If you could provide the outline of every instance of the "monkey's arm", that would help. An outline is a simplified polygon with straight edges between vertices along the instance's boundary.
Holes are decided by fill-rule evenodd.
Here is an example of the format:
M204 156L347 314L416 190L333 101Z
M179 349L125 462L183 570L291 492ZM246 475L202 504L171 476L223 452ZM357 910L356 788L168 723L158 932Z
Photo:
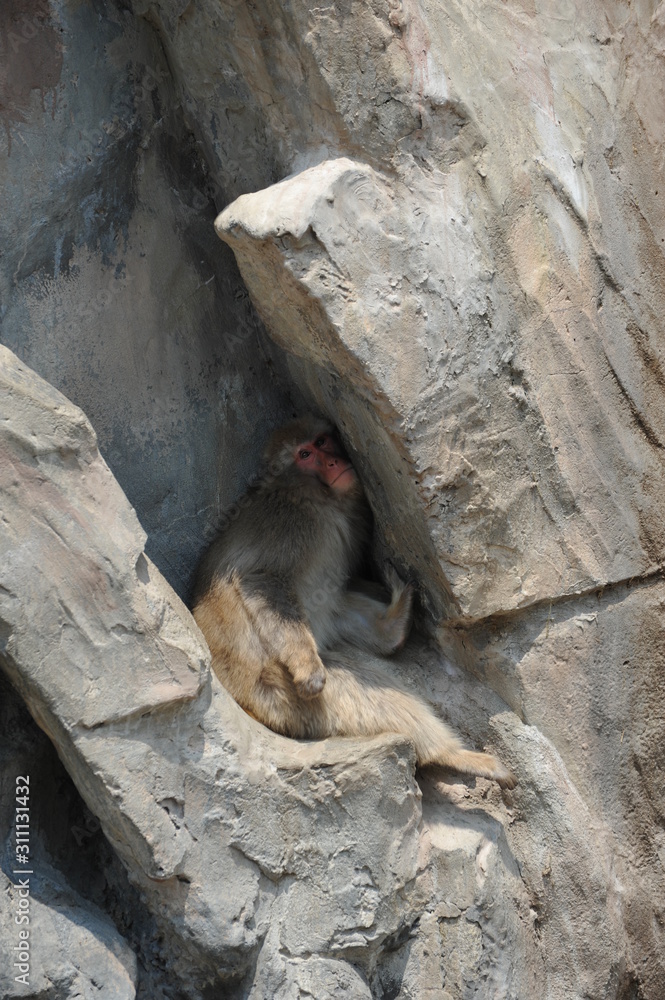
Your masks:
M385 656L396 652L404 643L410 628L413 591L410 584L405 584L392 573L390 580L392 591L392 598L389 605L364 590L351 589L345 592L339 611L338 627L340 637L361 648Z

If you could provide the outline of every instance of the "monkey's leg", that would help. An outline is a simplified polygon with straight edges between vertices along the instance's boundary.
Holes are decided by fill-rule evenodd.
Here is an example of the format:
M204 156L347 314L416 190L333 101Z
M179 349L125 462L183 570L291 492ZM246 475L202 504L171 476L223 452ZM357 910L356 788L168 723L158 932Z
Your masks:
M391 577L392 598L389 604L359 590L349 590L344 593L342 605L340 609L339 632L342 637L354 645L385 656L396 652L403 644L408 634L410 624L413 590L410 584L404 584L394 573Z
M319 656L315 640L305 621L299 617L294 606L276 609L264 595L257 593L249 594L234 580L237 589L242 595L246 609L264 649L270 659L276 661L287 670L293 681L298 695L304 699L311 699L320 694L326 682L326 670ZM275 677L274 671L270 671L270 676Z
M327 657L328 677L326 686L316 706L320 711L318 731L310 735L376 735L387 732L402 733L414 742L419 766L434 765L450 767L463 772L492 778L504 787L514 787L515 779L505 766L491 755L466 750L455 733L439 719L427 703L404 689L398 682L375 665L357 663L352 657Z
M288 718L293 704L306 704L301 699L313 698L320 693L326 678L325 668L318 655L312 635L304 623L286 617L287 607L278 612L271 606L266 597L256 593L249 595L235 576L215 581L193 610L194 617L205 636L212 654L212 667L220 680L239 704L267 725L276 728L284 706L289 706ZM290 731L288 720L280 723L281 731ZM266 718L266 711L274 703L275 715L271 712Z

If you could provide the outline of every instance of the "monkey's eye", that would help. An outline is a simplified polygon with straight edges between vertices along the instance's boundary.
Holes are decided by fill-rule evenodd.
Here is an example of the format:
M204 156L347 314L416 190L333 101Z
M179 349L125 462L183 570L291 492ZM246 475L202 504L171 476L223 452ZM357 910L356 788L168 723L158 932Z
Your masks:
M324 446L327 440L326 436L322 436L315 440L314 445L315 447L319 448Z
M304 460L308 458L309 457L311 453L309 451L302 449L299 453L299 455L300 459Z

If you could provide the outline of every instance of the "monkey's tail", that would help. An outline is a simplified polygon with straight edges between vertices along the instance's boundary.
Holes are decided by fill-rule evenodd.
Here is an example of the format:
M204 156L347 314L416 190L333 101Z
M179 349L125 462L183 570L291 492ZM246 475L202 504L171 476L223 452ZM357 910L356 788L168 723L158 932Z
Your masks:
M449 767L462 772L494 779L504 787L514 787L515 779L507 768L491 755L466 750L458 737L434 712L426 702L403 688L396 680L377 666L364 662L356 662L355 656L330 655L324 658L327 669L327 681L321 696L307 705L310 710L317 704L316 716L325 731L310 735L376 735L388 732L402 733L414 742L418 766L433 765Z

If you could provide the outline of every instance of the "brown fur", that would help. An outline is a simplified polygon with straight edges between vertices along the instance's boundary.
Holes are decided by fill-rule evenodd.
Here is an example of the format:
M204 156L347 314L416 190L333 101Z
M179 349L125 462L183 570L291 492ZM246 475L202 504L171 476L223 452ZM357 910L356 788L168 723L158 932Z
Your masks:
M276 732L299 738L370 735L391 732L404 734L414 742L419 765L435 764L494 779L507 788L516 783L508 770L490 754L469 752L426 702L408 692L380 664L363 661L349 646L387 657L403 644L410 626L412 591L394 576L390 579L391 601L376 596L376 585L353 581L368 541L369 511L355 474L350 486L338 491L315 476L306 474L295 464L300 449L314 447L319 435L335 433L325 421L305 417L274 434L266 450L267 472L262 482L248 492L237 508L237 514L210 549L201 566L195 591L194 616L211 649L213 669L228 691L247 712ZM329 462L349 463L336 445L326 453Z

